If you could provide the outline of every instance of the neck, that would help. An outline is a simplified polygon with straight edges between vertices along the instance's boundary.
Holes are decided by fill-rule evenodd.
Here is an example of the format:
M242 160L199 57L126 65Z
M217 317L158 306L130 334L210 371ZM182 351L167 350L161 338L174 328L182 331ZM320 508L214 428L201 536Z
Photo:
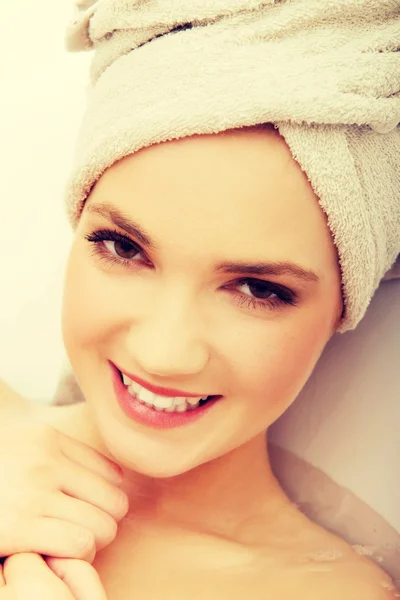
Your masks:
M284 512L286 517L297 516L297 510L284 493L271 469L267 448L267 435L263 433L235 450L219 458L199 466L186 473L166 479L149 477L133 471L125 470L123 486L129 497L129 513L126 518L133 521L144 520L179 528L230 540L246 545L255 543L259 540L265 541L273 525ZM61 429L66 433L93 447L104 454L109 456L84 403L70 407L54 408L54 410L70 409L61 415Z
M265 433L237 449L217 459L197 467L186 473L167 479L153 479L132 472L127 474L126 489L131 500L130 512L161 520L169 524L175 524L186 529L229 539L246 544L255 542L254 536L258 537L260 533L259 525L261 521L268 522L281 510L283 505L287 506L289 502L272 473L268 458Z

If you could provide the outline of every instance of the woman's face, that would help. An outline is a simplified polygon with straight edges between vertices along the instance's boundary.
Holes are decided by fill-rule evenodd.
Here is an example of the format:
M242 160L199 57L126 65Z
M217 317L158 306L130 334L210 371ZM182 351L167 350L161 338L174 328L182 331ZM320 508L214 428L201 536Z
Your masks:
M341 316L340 272L336 252L326 218L307 179L276 129L253 127L210 135L200 135L153 145L123 159L105 172L89 197L76 231L67 269L63 313L64 340L70 360L101 439L112 456L125 467L157 478L180 474L227 453L262 433L289 407L304 386ZM109 360L119 368L152 384L207 395L223 395L205 415L188 425L163 430L144 425L127 416L116 399ZM288 270L277 273L233 269L229 272L216 269L221 262L258 264L289 262L318 276L307 280ZM153 248L115 222L118 213L142 228L152 240Z

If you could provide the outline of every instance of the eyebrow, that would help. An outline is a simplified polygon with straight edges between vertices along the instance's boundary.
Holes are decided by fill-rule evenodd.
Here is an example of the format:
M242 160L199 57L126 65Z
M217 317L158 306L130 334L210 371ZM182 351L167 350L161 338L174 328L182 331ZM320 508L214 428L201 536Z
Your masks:
M121 211L105 203L99 203L93 204L89 202L87 205L88 212L99 215L113 222L117 226L138 239L140 243L153 251L158 251L159 249L157 245L152 241L150 235L137 223L127 216Z
M314 271L302 267L289 261L282 261L265 263L261 262L249 263L242 261L233 262L227 261L222 261L217 264L216 269L216 273L232 274L273 275L277 276L282 275L286 275L293 276L302 281L317 283L321 281L321 277L317 275ZM92 203L88 202L86 207L88 212L99 215L114 223L115 225L137 239L143 246L155 252L160 249L151 238L145 229L121 211L113 207L106 203Z

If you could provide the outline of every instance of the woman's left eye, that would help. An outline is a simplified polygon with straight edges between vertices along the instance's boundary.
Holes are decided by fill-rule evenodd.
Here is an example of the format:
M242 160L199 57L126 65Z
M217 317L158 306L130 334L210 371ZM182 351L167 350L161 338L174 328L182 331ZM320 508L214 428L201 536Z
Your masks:
M237 296L236 301L240 307L245 306L252 309L261 308L280 308L285 306L297 306L298 302L297 295L292 291L267 281L250 278L244 278L235 282L235 289L247 287L251 294L246 293L242 293Z

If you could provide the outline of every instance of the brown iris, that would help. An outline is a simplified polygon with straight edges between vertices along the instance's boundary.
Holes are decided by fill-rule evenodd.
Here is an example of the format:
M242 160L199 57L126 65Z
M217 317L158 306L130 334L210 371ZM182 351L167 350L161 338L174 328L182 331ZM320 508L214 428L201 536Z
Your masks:
M121 241L116 241L114 242L115 246L115 253L122 258L128 259L133 258L138 251L132 244L127 242Z

